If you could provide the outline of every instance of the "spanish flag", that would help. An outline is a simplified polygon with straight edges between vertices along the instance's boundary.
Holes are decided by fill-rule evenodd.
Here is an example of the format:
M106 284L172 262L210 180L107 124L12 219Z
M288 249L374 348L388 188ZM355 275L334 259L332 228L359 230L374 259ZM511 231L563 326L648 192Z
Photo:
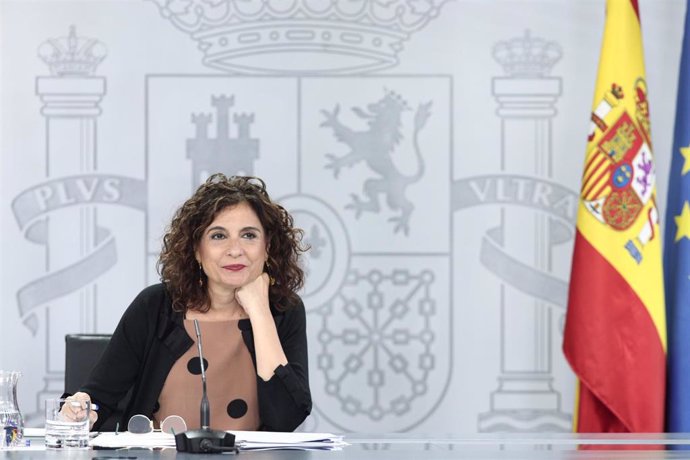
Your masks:
M638 4L636 0L607 0L605 26L579 202L563 348L565 356L578 378L577 405L574 417L574 429L578 432L664 432L666 331L660 236L656 203L655 178Z

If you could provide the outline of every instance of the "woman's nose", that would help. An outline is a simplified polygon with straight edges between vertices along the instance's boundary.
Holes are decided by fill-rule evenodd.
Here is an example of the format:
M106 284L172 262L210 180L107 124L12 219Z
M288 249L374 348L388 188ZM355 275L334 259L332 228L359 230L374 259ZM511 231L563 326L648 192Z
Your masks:
M242 248L240 243L238 240L230 239L228 244L227 253L229 255L233 257L236 257L242 254Z

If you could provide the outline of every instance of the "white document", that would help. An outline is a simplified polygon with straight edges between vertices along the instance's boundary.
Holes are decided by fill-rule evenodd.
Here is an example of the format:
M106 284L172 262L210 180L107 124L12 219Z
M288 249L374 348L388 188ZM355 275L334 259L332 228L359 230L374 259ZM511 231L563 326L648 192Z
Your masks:
M100 448L109 448L113 449L134 447L155 448L175 447L175 440L172 434L156 431L148 433L142 434L126 432L107 432L101 433L89 442L91 447Z
M293 432L275 432L253 431L231 431L236 437L235 444L241 450L259 450L282 449L307 450L339 450L348 444L343 441L343 437L329 433Z
M306 450L339 450L348 444L343 441L343 437L328 433L275 432L249 431L229 431L236 436L235 443L240 450L258 450L281 449ZM90 441L90 446L98 448L121 448L134 447L157 448L175 447L175 440L172 434L155 431L150 433L136 434L125 432L114 433L112 432L102 433Z

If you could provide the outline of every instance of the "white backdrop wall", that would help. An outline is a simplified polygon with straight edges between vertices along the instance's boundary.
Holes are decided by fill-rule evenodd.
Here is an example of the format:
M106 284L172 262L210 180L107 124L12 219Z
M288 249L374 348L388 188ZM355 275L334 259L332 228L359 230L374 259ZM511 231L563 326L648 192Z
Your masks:
M303 295L308 313L313 413L302 428L309 430L431 432L570 431L574 378L562 356L561 345L575 213L604 19L604 0L338 0L178 0L122 1L1 0L0 5L1 244L0 368L23 371L19 386L20 405L29 425L41 424L40 401L63 390L65 333L111 333L124 309L141 288L157 281L155 262L163 229L173 211L209 173L252 174L265 178L271 194L291 210L313 248L306 260L308 279ZM685 3L680 0L640 0L660 204L664 210Z

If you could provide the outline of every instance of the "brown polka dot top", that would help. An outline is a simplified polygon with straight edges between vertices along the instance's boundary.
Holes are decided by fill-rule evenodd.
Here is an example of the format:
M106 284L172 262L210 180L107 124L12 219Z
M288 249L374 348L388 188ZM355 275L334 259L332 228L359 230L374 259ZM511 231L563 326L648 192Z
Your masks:
M229 321L199 321L201 331L210 413L210 425L211 429L232 430L257 430L260 425L258 409L256 372L249 352L243 341L237 320ZM187 333L195 343L175 362L168 375L159 398L159 410L153 414L157 427L168 415L180 415L185 421L188 429L196 429L200 427L200 404L202 392L201 372L193 320L184 320L184 326Z

